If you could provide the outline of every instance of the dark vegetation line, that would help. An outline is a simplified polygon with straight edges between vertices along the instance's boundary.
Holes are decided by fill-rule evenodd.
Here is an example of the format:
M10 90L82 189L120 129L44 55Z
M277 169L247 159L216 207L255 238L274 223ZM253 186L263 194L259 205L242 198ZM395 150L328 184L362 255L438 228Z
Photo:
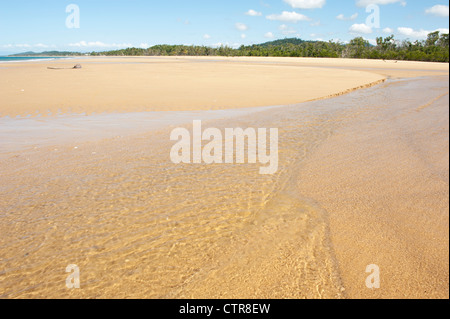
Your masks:
M377 45L372 45L362 37L358 37L345 44L340 42L306 41L294 38L273 41L261 44L234 48L223 46L215 48L204 46L166 45L157 45L147 49L137 48L130 48L119 50L100 52L92 52L86 55L95 56L224 56L289 57L315 57L373 59L442 62L449 62L449 34L441 34L437 31L429 34L426 40L412 42L408 40L401 41L395 40L394 35L384 38L377 38ZM57 55L70 56L81 56L87 54L74 52L53 52L38 53L29 52L13 56L53 56Z

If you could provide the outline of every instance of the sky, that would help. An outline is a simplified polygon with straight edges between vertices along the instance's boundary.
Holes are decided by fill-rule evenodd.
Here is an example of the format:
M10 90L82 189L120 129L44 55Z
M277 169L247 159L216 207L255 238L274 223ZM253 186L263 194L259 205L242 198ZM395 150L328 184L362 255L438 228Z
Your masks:
M438 30L444 33L449 33L449 0L160 0L17 0L11 1L1 0L0 5L0 54L6 54L30 51L40 52L53 50L85 52L110 50L129 47L141 47L145 48L158 44L175 44L215 46L228 45L233 47L261 43L273 40L294 37L310 40L330 40L346 42L360 35L374 44L376 37L394 34L397 39L422 40L430 32Z

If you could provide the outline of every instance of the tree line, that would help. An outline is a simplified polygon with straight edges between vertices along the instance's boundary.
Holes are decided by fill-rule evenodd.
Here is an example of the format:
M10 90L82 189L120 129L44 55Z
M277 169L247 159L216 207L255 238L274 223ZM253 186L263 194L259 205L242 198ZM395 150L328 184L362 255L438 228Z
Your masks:
M288 57L347 58L370 59L399 60L439 62L449 62L449 34L442 34L437 31L429 34L426 40L412 42L408 40L400 41L396 40L393 35L384 38L380 37L376 39L376 45L360 37L354 38L348 43L336 42L310 41L294 38L278 40L256 45L244 46L237 48L226 46L217 47L176 45L157 45L146 49L140 48L130 48L118 50L99 52L91 52L90 56L225 56ZM38 55L53 56L77 56L86 54L74 52L45 52ZM39 56L33 51L14 56Z
M442 62L449 62L449 36L438 31L429 34L426 40L412 42L408 40L401 41L395 40L393 35L385 38L381 37L376 39L376 45L372 45L362 37L358 37L347 43L338 42L306 41L295 38L279 40L256 45L244 46L237 48L232 48L228 46L222 46L215 48L204 46L166 45L157 45L146 49L134 48L102 52L92 52L91 56L232 56L281 57L312 57L345 58L400 60Z

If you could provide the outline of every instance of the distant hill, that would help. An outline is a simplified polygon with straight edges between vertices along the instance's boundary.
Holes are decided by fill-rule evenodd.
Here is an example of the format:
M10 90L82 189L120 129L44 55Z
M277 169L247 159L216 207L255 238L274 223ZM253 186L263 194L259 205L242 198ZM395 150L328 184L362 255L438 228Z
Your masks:
M312 43L316 41L307 41L297 38L288 38L284 39L276 40L260 44L256 45L257 46L263 47L276 46L281 46L290 44L295 45L300 45L304 43Z
M43 57L62 56L80 56L85 55L85 54L77 52L57 51L49 51L38 53L30 51L26 52L17 54L9 55L9 57Z

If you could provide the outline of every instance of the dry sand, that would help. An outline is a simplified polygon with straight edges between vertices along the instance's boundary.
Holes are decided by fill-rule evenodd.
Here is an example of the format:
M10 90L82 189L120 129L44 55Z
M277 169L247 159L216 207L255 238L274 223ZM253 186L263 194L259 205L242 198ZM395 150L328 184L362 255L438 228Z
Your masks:
M100 97L106 93L109 101L118 100L118 112L141 110L127 92L134 92L137 100L165 101L163 92L172 92L174 102L185 94L186 104L176 105L182 109L202 109L201 104L220 96L232 99L216 108L229 107L252 91L254 105L289 104L339 93L386 78L429 76L425 78L396 80L334 98L277 108L256 110L247 114L221 113L205 119L204 127L278 127L280 131L280 169L275 175L259 175L259 165L175 165L170 162L170 124L150 129L138 124L131 132L129 127L141 122L119 114L118 119L127 122L127 129L119 125L108 135L94 133L82 141L63 136L57 141L43 137L38 129L23 133L22 138L36 136L21 148L2 149L0 153L0 298L364 298L448 298L449 270L448 78L438 75L448 73L448 64L398 63L367 61L295 59L166 59L82 59L83 70L45 70L46 65L72 65L75 61L8 64L2 72L0 91L8 96L11 86L31 85L30 100L9 96L10 101L20 101L21 112L16 112L2 99L1 108L3 115L44 113L43 109L22 103L48 99L58 105L61 91L50 96L32 90L47 87L48 81L65 90L69 78L89 75L88 80L78 86L90 94L97 90L96 105L73 107L72 111L87 112L114 111ZM381 288L373 291L365 287L366 267L376 263L381 269ZM81 290L68 290L65 285L68 264L77 264L81 270ZM176 70L176 75L162 77L161 83L141 69ZM158 95L141 92L144 78L160 85ZM83 116L63 123L76 135L83 127ZM36 120L52 128L56 120L49 117ZM88 97L74 97L66 103L89 102ZM93 72L102 70L115 73L113 78ZM131 90L122 92L114 77ZM39 82L31 74L44 76L46 81ZM297 79L298 74L310 74L308 79ZM210 91L196 88L199 84L209 86ZM257 84L272 88L257 91ZM200 79L192 79L191 74L201 74ZM170 87L174 77L180 81ZM198 89L194 95L187 88ZM29 73L25 81L19 77ZM131 67L129 74L122 67Z
M29 63L14 63L2 64L0 71L0 116L10 116L43 115L65 113L85 113L190 110L211 110L274 105L288 105L328 97L376 83L388 76L412 76L436 74L448 71L448 64L442 64L403 62L398 63L378 61L331 59L318 60L314 59L238 58L96 58L37 62ZM79 62L84 67L80 70L50 70L46 67L70 67Z

